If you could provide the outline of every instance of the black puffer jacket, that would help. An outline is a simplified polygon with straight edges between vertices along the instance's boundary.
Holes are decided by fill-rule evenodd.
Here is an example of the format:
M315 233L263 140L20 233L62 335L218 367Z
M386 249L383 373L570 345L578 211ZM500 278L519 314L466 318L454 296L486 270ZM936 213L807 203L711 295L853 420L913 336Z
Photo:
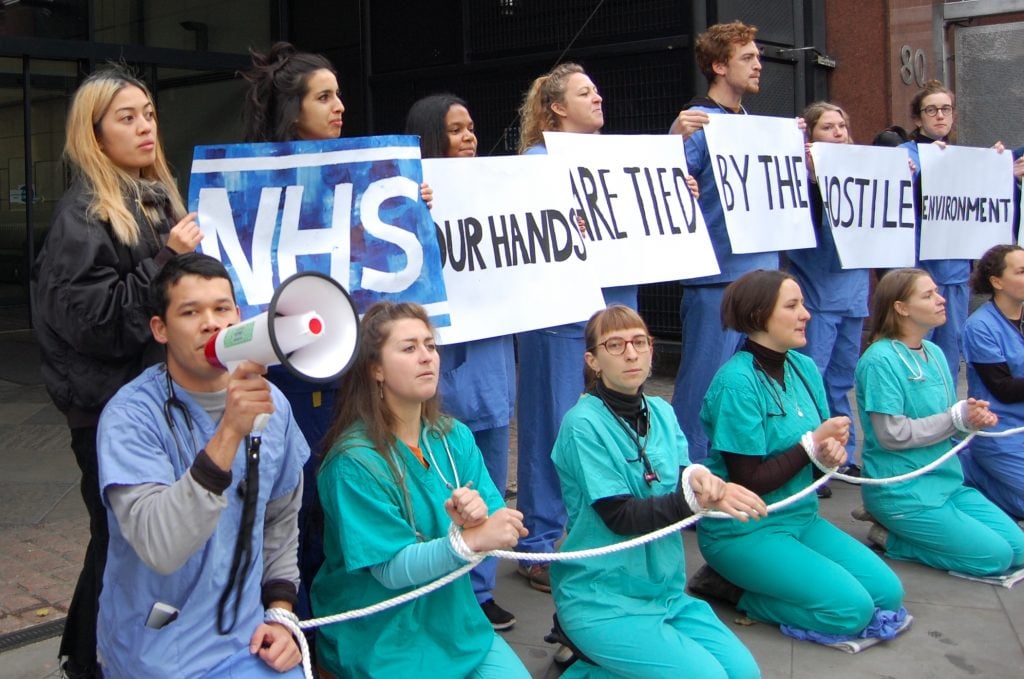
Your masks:
M111 224L87 216L91 195L88 183L78 176L57 205L47 237L33 268L31 284L33 319L43 358L42 373L45 385L56 406L67 416L70 427L94 426L104 405L118 389L164 355L152 338L149 326L148 289L149 281L173 252L163 245L173 223L165 196L149 197L168 218L153 229L137 207L133 211L141 227L139 243L132 248L121 244L113 235Z

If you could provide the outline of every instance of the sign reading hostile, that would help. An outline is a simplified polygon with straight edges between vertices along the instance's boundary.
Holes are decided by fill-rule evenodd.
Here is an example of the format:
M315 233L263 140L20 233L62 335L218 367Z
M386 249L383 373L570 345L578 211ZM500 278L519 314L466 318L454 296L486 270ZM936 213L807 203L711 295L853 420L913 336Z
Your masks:
M438 341L447 344L485 338L585 320L605 304L590 258L589 242L584 239L571 211L569 178L562 165L543 155L466 159L429 159L423 161L424 176L435 193L431 215L436 225L451 316L451 327L438 329Z
M571 215L586 225L588 247L600 284L605 287L641 284L698 277L717 274L719 270L710 238L696 199L689 191L682 138L677 135L597 135L545 132L545 145L551 157L568 166L571 189Z
M808 172L805 160L803 135L794 119L744 115L722 115L710 115L710 121L704 129L732 250L736 253L766 252L814 247L816 243L809 211Z
M189 209L197 212L203 234L202 251L223 261L232 277L243 317L259 312L269 303L277 285L298 271L319 271L332 277L348 290L361 313L378 300L418 302L426 307L435 325L446 326L450 319L434 225L420 196L421 169L418 139L412 136L386 136L318 141L195 147L189 191Z
M906 149L815 142L810 148L818 187L822 199L823 225L827 225L836 245L842 269L912 267L915 262L915 222L912 179Z
M935 144L918 144L921 167L921 222L920 259L977 259L992 246L1012 242L1013 194L1012 171L1012 153L998 153L994 149L952 146L941 148Z

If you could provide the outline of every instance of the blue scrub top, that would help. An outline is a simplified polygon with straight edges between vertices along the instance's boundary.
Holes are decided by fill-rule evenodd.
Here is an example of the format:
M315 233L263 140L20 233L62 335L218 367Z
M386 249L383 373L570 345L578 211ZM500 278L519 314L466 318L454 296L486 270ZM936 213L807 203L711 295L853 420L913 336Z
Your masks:
M943 285L966 283L970 276L970 260L959 259L937 260L921 260L917 257L917 266L928 272L936 284ZM920 253L921 224L922 220L921 199L922 201L920 158L918 148L918 143L929 143L933 141L922 136L919 141L909 141L899 145L908 151L909 156L915 167L914 176L915 228L916 250Z
M216 605L228 580L241 518L242 500L237 486L245 477L244 439L233 462L231 486L222 493L227 502L212 536L175 572L164 577L143 563L121 532L108 504L110 539L97 627L99 649L107 676L167 676L171 667L179 677L204 677L227 657L247 651L251 636L265 616L261 599L263 572L263 528L267 503L294 492L302 477L302 469L310 450L292 417L289 404L277 387L271 387L275 411L263 433L260 460L260 486L252 548L256 558L244 585L235 629L223 636L216 634ZM101 414L98 433L99 480L105 505L107 487L156 483L168 486L187 473L200 449L213 437L217 424L180 386L174 390L191 418L194 435L190 433L183 414L173 409L175 429L170 431L163 411L167 393L165 368L163 364L150 367L116 394ZM144 625L154 603L166 603L180 610L179 618L159 630Z
M967 321L964 334L964 351L966 356L969 393L976 398L988 400L992 411L999 416L998 431L1024 426L1024 403L1002 403L990 392L973 367L972 363L987 364L1007 363L1012 377L1024 378L1024 338L1016 326L1001 313L991 300L976 310ZM1024 455L1024 433L1008 437L998 438L976 436L970 444L972 454L1003 450L1013 450Z
M827 212L823 207L818 186L812 183L810 209L818 247L787 251L790 268L803 293L806 306L813 311L838 313L848 317L863 318L868 316L869 269L842 269L840 260L832 232L831 222Z
M514 414L516 383L516 372L513 336L502 336L439 347L441 372L439 386L443 411L465 424L473 431L481 431L508 426Z

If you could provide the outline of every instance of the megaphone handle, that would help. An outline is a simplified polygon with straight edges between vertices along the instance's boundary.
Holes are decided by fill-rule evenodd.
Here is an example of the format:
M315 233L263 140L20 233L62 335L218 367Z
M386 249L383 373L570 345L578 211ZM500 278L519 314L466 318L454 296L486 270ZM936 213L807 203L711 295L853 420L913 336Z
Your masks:
M269 423L270 414L265 413L261 413L254 418L252 429L252 434L258 436L260 435Z

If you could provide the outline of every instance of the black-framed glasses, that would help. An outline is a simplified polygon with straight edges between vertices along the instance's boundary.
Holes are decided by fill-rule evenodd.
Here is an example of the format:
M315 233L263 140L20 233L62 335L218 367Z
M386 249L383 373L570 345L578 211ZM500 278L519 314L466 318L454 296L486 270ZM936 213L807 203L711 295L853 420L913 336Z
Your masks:
M638 335L628 339L614 337L598 344L597 346L603 346L609 354L615 356L622 355L625 351L627 344L632 345L636 353L640 354L649 352L653 345L653 338L647 335Z
M954 110L953 105L946 105L940 106L930 105L921 109L921 112L930 117L934 117L941 112L945 116L950 116Z

